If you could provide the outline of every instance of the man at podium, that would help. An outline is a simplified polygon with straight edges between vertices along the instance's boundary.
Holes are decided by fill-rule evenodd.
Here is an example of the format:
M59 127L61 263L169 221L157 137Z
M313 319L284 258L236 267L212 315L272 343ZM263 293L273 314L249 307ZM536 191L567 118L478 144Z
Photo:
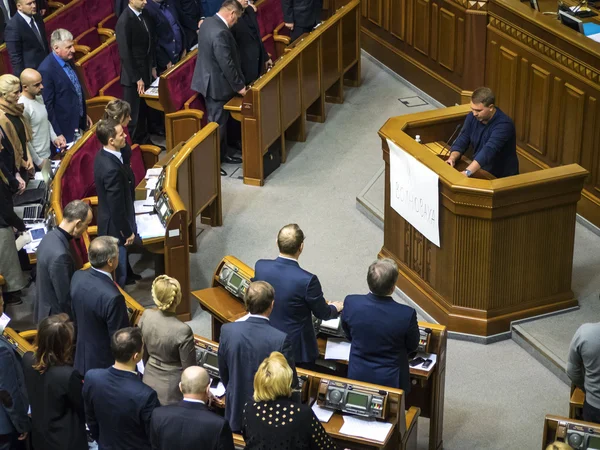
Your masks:
M471 112L466 118L461 132L451 148L451 153L446 162L453 167L469 147L473 148L473 160L462 173L469 177L479 170L483 169L498 178L510 176L518 174L518 160L516 152L516 136L515 127L512 119L502 112L495 104L495 96L492 90L486 87L480 87L474 91L471 97Z

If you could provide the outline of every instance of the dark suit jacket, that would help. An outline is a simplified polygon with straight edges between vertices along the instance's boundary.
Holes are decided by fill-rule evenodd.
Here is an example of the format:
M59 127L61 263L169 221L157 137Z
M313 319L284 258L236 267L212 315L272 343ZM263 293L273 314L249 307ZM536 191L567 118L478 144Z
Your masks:
M75 268L68 239L60 229L56 228L47 233L40 243L36 252L37 260L36 291L36 299L34 305L34 323L38 324L43 319L49 316L63 312L68 314L72 319L71 302L69 289Z
M183 26L186 37L186 43L188 49L197 43L198 33L198 23L201 17L204 17L202 5L200 0L174 0L174 4L178 12L181 25Z
M269 58L268 54L263 44L255 11L252 7L247 7L244 11L243 15L231 29L237 43L241 57L241 66L244 77L245 83L247 85L255 81L262 73Z
M305 28L312 27L319 21L322 4L322 0L281 0L282 4L283 16L284 22L289 23L293 23L297 26Z
M169 62L176 63L181 56L181 52L173 53L175 38L175 34L172 27L164 13L161 9L161 5L152 0L150 0L147 4L144 10L148 12L154 22L156 62L158 68L166 68ZM166 3L166 7L173 16L177 23L180 29L180 37L182 45L181 51L187 49L186 35L182 26L179 11L171 0L162 0Z
M57 135L63 135L68 143L74 139L74 130L77 129L83 130L87 128L86 119L87 112L85 98L83 100L83 116L79 117L79 109L80 101L75 87L52 53L50 53L39 66L38 71L42 74L44 88L42 94L46 108L48 113L48 117ZM84 96L85 94L81 80L79 80ZM71 61L70 65L75 70L73 63Z
M0 14L0 44L4 43L4 31L8 22L10 19L9 18L4 16L4 14ZM16 5L14 0L8 0L9 8L9 12L11 19L17 11Z
M112 280L102 273L91 268L87 270L79 270L73 276L71 284L71 294L74 320L77 331L77 336L74 366L84 376L90 369L110 367L114 362L110 347L112 335L118 330L129 326L128 316L124 298Z
M267 319L256 317L250 317L245 321L226 324L221 328L220 343L218 351L218 361L220 377L226 388L226 400L225 417L229 422L234 432L240 432L242 425L242 416L245 403L252 398L254 376L260 364L274 351L281 352L286 358L294 372L293 381L296 386L297 379L291 346L286 334L274 328Z
M348 370L348 378L390 387L401 388L408 393L410 389L408 354L417 348L419 341L419 331L415 309L408 306L397 303L390 297L383 297L370 293L366 295L350 295L345 298L342 314L342 326L348 338L352 343Z
M20 14L16 13L8 22L4 31L4 35L10 60L13 70L13 74L18 77L25 68L30 68L37 69L49 52L49 48L46 35L43 19L37 14L33 17L38 27L43 43L39 41L31 27ZM44 80L44 86L46 89L46 80Z
M270 317L272 326L287 333L293 345L294 355L296 364L314 362L318 356L318 348L311 313L319 319L328 320L338 316L337 309L333 306L326 303L318 278L300 267L297 261L279 257L274 260L258 260L255 266L255 276L253 280L265 281L271 284L275 290L275 302L273 311Z
M121 62L121 84L125 86L135 86L138 80L142 79L147 87L151 82L151 72L153 67L156 67L155 38L154 21L146 10L141 11L146 28L142 22L131 9L127 5L124 9L117 22L115 30L119 54Z
M94 177L98 198L98 236L108 235L117 238L122 245L130 235L136 231L134 203L130 186L131 181L126 167L121 163L117 157L101 149L96 155L94 162Z
M203 404L182 400L177 404L157 408L152 414L150 438L153 450L195 450L199 449L206 450L234 450L232 432L228 422L223 418L212 412Z
M32 420L32 441L34 448L49 450L87 450L88 448L82 392L83 384L83 378L80 373L71 366L53 366L42 374L33 368L35 361L33 353L29 352L23 356L23 370L28 393L31 402Z
M216 101L227 101L234 97L245 85L241 67L240 55L233 35L221 18L215 15L204 20L198 35L198 56L191 87L197 92Z
M128 0L115 0L114 9L114 11L117 17L121 17L120 16L122 12L128 5Z
M24 377L21 365L21 359L14 348L4 337L0 335L0 399L0 435L5 434L30 432L31 426L27 413L29 404Z
M85 376L83 394L87 423L92 436L98 443L101 450L151 450L149 441L151 416L154 409L160 406L156 392L151 388L143 383L138 375L130 372L118 370L112 367L106 369L92 369Z

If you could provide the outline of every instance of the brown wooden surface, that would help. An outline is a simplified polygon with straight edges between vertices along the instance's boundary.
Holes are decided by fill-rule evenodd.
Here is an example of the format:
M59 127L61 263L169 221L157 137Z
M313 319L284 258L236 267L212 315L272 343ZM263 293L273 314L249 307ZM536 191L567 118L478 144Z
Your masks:
M600 424L587 422L554 415L547 415L545 416L541 450L544 450L551 444L557 441L560 442L566 442L566 433L569 425L576 427L577 431L584 432L591 432L596 436L600 434Z
M22 337L14 330L12 328L6 327L3 332L3 336L10 342L17 345L16 350L21 356L30 351L34 351L34 348L32 344Z
M569 419L577 419L582 418L583 411L583 407L585 400L585 393L579 387L572 386L570 399L569 406Z
M414 134L420 134L425 142L444 140L469 111L468 105L389 119L380 131L386 168L384 243L379 257L392 257L399 265L400 274L397 285L408 295L440 322L448 326L449 330L488 336L508 330L511 321L578 305L571 290L571 282L576 208L587 171L575 164L501 179L487 180L468 178L446 164L433 153L414 141ZM386 138L390 139L440 176L440 208L439 215L441 247L434 246L390 207L389 153Z

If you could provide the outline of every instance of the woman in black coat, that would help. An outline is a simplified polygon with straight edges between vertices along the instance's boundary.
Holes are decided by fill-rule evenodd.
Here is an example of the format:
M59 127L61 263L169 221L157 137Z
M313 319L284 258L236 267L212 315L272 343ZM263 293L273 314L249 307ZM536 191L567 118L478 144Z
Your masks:
M31 408L32 428L31 436L34 450L87 450L88 446L82 392L83 378L72 366L74 328L67 315L63 313L45 318L39 323L35 353L28 352L23 357L23 371Z

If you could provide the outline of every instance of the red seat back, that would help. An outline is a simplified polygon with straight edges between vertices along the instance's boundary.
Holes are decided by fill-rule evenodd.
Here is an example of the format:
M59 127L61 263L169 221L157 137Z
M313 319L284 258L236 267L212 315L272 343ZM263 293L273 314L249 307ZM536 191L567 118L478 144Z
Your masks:
M77 43L79 45L89 46L91 50L98 48L102 43L96 27L92 27L83 34L76 37Z
M86 6L89 16L88 18L90 26L95 27L104 19L109 15L113 14L114 10L114 0L85 0Z
M53 31L60 28L66 29L71 32L74 37L78 36L94 25L90 25L88 14L84 0L74 0L73 2L66 6L50 18L44 22L48 40L50 43L50 37Z
M265 0L258 6L257 16L261 37L264 37L272 33L277 26L283 22L283 14L280 0Z
M79 68L79 72L82 74L88 98L93 98L99 94L99 90L112 80L120 75L120 70L117 71L116 66L120 68L120 64L117 51L117 60L115 64L115 50L117 46L115 40L111 39L110 43L104 44L87 56L76 63Z
M136 187L144 178L146 173L146 169L144 163L142 153L140 146L136 144L132 147L132 151L131 162L130 162L132 170L134 174Z
M164 95L168 99L165 106L165 113L172 113L184 109L184 103L192 97L196 92L191 89L191 83L197 59L196 55L190 56L188 59L180 63L176 69L171 72L163 79L159 85L160 95Z
M10 64L10 60L7 49L5 44L3 44L0 48L0 73L3 74L8 74L12 73L12 65Z
M98 151L103 147L94 133L88 138L71 158L68 166L62 176L61 183L61 201L63 209L70 201L96 195L96 190L93 173L94 159Z

